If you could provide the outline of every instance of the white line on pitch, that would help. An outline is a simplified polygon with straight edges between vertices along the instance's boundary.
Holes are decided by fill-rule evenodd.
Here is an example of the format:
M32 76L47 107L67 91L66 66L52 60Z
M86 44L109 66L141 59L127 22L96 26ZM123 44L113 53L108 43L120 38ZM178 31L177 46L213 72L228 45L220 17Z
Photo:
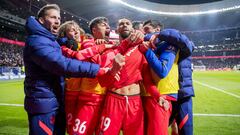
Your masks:
M194 82L195 82L206 87L209 87L210 88L221 92L232 96L237 98L240 99L240 96L232 93L230 92L228 92L222 89L211 86L205 83L204 83L194 80Z
M22 104L12 104L4 103L0 103L0 106L14 106L21 107L25 105Z
M202 116L215 117L240 117L240 114L206 114L196 113L192 115L197 116Z
M207 114L195 113L192 115L196 116L200 116L215 117L240 117L240 114ZM21 107L25 105L22 104L14 104L4 103L0 103L0 106L12 106Z

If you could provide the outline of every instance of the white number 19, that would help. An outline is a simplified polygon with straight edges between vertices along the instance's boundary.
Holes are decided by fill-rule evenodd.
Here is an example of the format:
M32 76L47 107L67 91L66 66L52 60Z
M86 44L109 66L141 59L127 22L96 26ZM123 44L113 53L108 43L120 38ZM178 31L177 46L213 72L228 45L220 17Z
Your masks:
M111 121L111 119L107 117L104 117L103 115L102 120L102 124L103 122L102 126L104 126L103 131L106 131L110 125Z

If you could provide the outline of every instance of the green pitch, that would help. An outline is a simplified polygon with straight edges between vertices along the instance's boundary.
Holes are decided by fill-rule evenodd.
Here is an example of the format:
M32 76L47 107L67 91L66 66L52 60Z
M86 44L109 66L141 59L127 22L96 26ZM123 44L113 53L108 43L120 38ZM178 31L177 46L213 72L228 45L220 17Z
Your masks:
M194 84L196 97L193 99L194 105L193 110L196 115L194 117L194 135L239 135L240 133L240 81L240 72L194 72L193 76L195 81ZM24 135L28 134L28 129L27 116L22 106L15 106L3 105L3 103L12 104L23 104L24 93L23 92L23 80L17 81L0 81L0 135ZM222 116L216 116L220 114Z
M234 117L224 116L220 117L214 116L194 116L194 134L197 135L239 135L240 133L240 94L240 72L219 72L195 72L193 75L194 81L195 94L197 96L193 99L194 105L193 109L194 113L209 114L235 114L239 117ZM229 93L227 94L223 92Z

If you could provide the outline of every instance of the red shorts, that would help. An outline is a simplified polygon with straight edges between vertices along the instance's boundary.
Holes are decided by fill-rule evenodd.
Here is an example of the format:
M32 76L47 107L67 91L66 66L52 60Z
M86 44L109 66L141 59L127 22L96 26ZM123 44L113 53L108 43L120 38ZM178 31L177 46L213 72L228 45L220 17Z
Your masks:
M102 108L104 96L106 95L93 94L91 93L81 92L79 95L78 100L78 104L76 109L75 107L76 116L74 120L75 124L73 126L72 131L74 135L91 135L95 132L97 128L96 128L99 124L100 116Z
M74 121L75 115L76 115L75 112L76 112L75 109L76 111L78 96L80 91L67 91L66 89L65 94L65 110L66 114L67 126L67 132L68 134L72 134L71 131Z
M108 92L106 96L106 97L103 110L101 117L101 121L99 129L97 134L102 135L115 135L119 134L120 130L122 129L124 135L143 135L143 121L144 123L143 115L143 111L141 99L140 95L130 96L124 96Z
M144 130L146 135L168 135L168 131L169 119L172 112L172 106L171 101L169 101L170 107L167 111L162 107L159 105L157 101L152 97L148 96L144 96L142 97L143 101L144 113L145 113L144 128L145 128Z

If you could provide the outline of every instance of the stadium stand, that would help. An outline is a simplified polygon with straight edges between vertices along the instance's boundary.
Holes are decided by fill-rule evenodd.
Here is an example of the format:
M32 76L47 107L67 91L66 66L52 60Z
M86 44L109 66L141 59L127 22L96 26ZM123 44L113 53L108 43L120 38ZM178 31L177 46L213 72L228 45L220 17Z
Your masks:
M9 66L14 67L19 66L23 66L23 61L22 57L23 51L23 47L16 45L5 43L0 43L0 52L1 50L0 59L0 66Z
M38 10L44 5L48 3L46 1L24 0L20 1L10 0L6 1L4 0L0 0L1 5L0 6L0 61L0 79L2 79L23 78L25 76L21 76L24 72L23 57L22 55L24 42L26 38L26 34L24 26L26 21L25 22L26 18L32 15L36 15ZM61 17L62 15L62 20L63 22L67 20L73 20L73 19L81 25L85 25L83 27L87 28L88 24L85 22L79 21L82 19L75 16L71 15L71 13L63 11Z
M233 69L233 67L240 64L240 27L235 27L231 28L228 28L211 30L197 31L185 32L186 35L194 42L196 46L195 50L193 54L193 61L194 65L199 66L205 66L207 70L220 70Z
M182 31L195 43L196 47L193 56L193 63L195 67L200 67L200 69L213 70L219 70L232 69L235 67L239 67L240 63L240 27L237 23L235 27L229 26L225 27L218 26L214 29L210 29L193 31ZM20 1L8 0L9 1L0 0L1 3L0 8L0 52L1 50L0 59L0 73L2 76L4 72L10 71L14 71L15 68L20 71L14 73L22 73L23 60L22 55L23 51L22 44L23 43L18 44L17 41L24 42L26 38L26 33L24 27L25 20L28 16L36 14L40 7L46 4L46 1L34 1L24 0ZM74 20L78 22L87 32L89 32L87 29L88 25L85 21L81 21L81 16L80 18L64 10L61 15L62 17L62 22L69 20ZM5 39L9 40L7 43ZM166 24L168 25L172 23Z

